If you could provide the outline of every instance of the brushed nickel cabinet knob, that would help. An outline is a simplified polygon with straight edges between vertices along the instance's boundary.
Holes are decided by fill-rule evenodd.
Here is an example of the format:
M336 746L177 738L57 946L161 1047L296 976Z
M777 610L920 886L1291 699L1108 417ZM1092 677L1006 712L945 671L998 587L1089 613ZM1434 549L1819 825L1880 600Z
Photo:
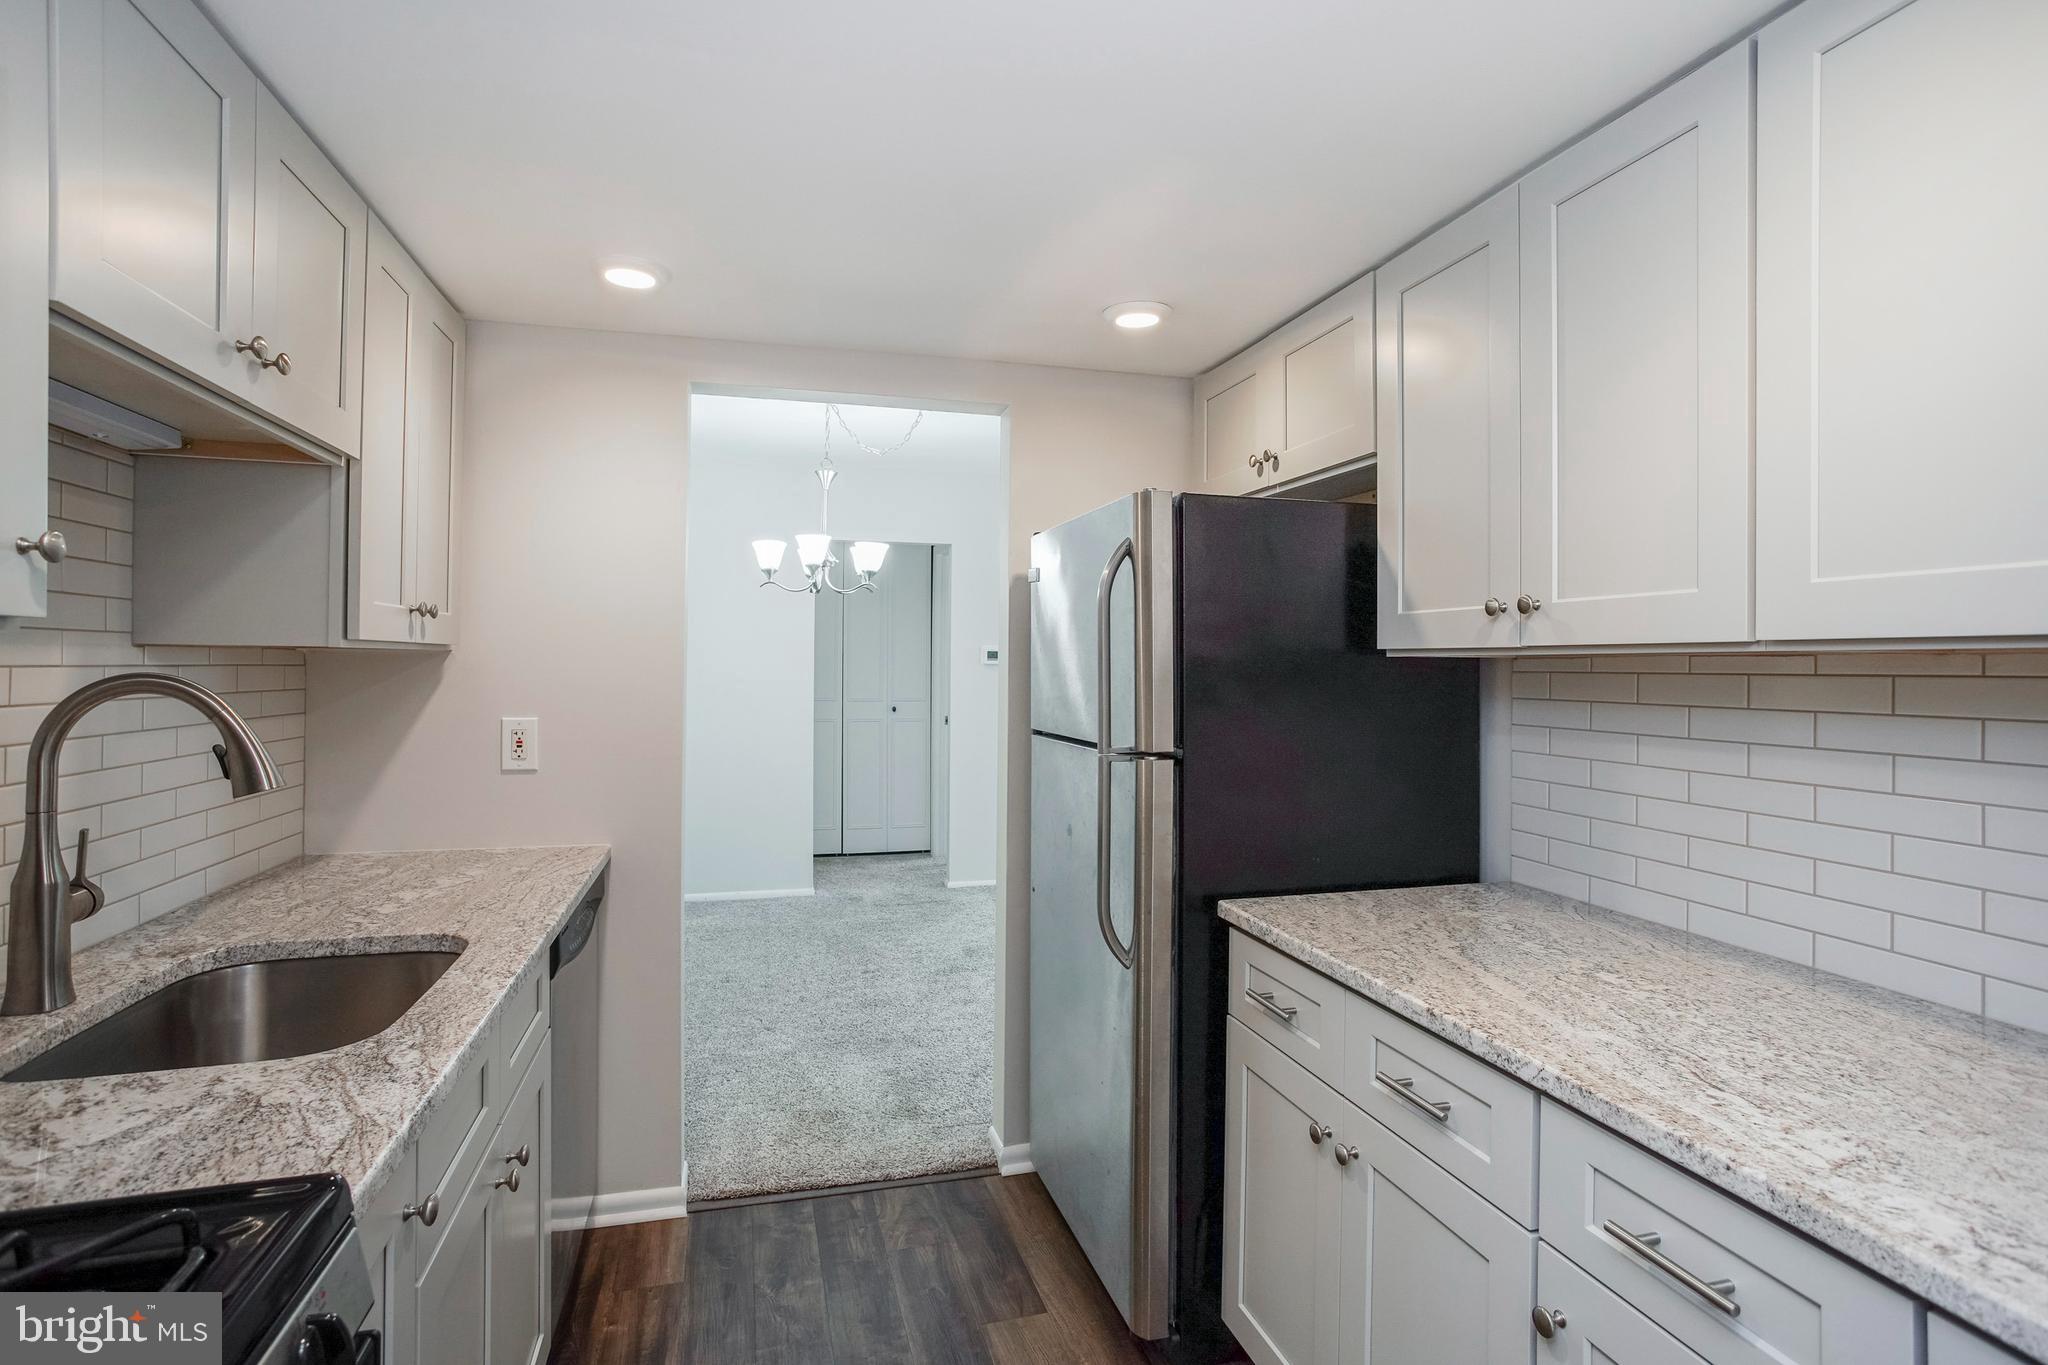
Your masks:
M1328 1125L1312 1119L1309 1126L1309 1137L1312 1144L1320 1146L1324 1140L1333 1135L1333 1129Z
M430 1194L422 1204L406 1204L401 1210L401 1222L417 1218L423 1226L432 1227L437 1222L440 1209L440 1201L437 1193Z
M1545 1340L1553 1339L1564 1331L1567 1325L1567 1318L1562 1310L1551 1310L1539 1305L1533 1308L1531 1316L1533 1326L1538 1335Z
M1503 615L1508 609L1506 604L1498 598L1489 597L1482 606L1487 617L1491 618Z
M1516 605L1519 612L1525 616L1541 610L1542 600L1523 593L1518 597Z
M57 563L64 559L68 551L67 543L62 533L54 530L47 530L37 537L17 537L15 543L16 552L23 555L38 554L49 563Z

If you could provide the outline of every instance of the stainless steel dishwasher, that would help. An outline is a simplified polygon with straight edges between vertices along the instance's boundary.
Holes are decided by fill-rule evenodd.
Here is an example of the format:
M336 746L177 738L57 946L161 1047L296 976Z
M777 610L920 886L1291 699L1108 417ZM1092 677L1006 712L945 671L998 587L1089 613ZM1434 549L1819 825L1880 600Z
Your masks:
M599 1040L600 961L602 956L602 905L609 877L605 870L558 933L550 950L552 1191L547 1218L551 1245L550 1320L558 1324L577 1271L577 1260L593 1212L598 1176Z

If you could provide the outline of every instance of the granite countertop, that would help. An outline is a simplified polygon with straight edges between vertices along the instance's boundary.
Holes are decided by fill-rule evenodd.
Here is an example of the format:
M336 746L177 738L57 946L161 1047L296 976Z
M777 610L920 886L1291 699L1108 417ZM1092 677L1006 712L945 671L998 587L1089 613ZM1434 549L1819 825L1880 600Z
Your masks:
M2027 1354L2048 1360L2048 1037L1538 891L1507 885L1458 886L1225 901L1223 919Z
M445 1095L459 1067L483 1045L515 979L548 943L610 859L605 846L320 855L297 860L82 951L74 957L75 1004L49 1015L0 1018L0 1073L178 978L211 968L264 959L385 951L460 950L461 956L394 1025L372 1038L331 1051L281 1060L90 1079L0 1084L0 1209L322 1172L344 1176L359 1207L374 1199L398 1157Z

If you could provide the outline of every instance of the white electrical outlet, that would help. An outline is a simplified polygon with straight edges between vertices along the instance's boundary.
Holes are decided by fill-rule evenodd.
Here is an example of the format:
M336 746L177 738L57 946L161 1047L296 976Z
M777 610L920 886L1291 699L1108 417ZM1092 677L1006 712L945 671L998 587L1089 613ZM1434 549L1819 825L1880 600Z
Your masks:
M501 771L537 771L540 767L538 720L533 717L506 717L501 719Z

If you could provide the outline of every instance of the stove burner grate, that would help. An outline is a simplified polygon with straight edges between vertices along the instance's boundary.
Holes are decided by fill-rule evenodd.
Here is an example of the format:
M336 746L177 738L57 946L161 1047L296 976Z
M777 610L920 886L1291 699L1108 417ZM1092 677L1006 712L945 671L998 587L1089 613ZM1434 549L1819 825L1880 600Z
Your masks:
M165 1260L167 1249L136 1247L131 1245L172 1226L178 1230L179 1244L174 1254L180 1257L177 1267L153 1289L157 1292L177 1292L191 1283L207 1259L198 1215L189 1208L173 1207L133 1220L58 1255L41 1260L31 1259L33 1249L28 1230L19 1229L0 1235L0 1257L13 1257L15 1268L0 1275L0 1291L18 1291L50 1286L75 1268L127 1270Z

